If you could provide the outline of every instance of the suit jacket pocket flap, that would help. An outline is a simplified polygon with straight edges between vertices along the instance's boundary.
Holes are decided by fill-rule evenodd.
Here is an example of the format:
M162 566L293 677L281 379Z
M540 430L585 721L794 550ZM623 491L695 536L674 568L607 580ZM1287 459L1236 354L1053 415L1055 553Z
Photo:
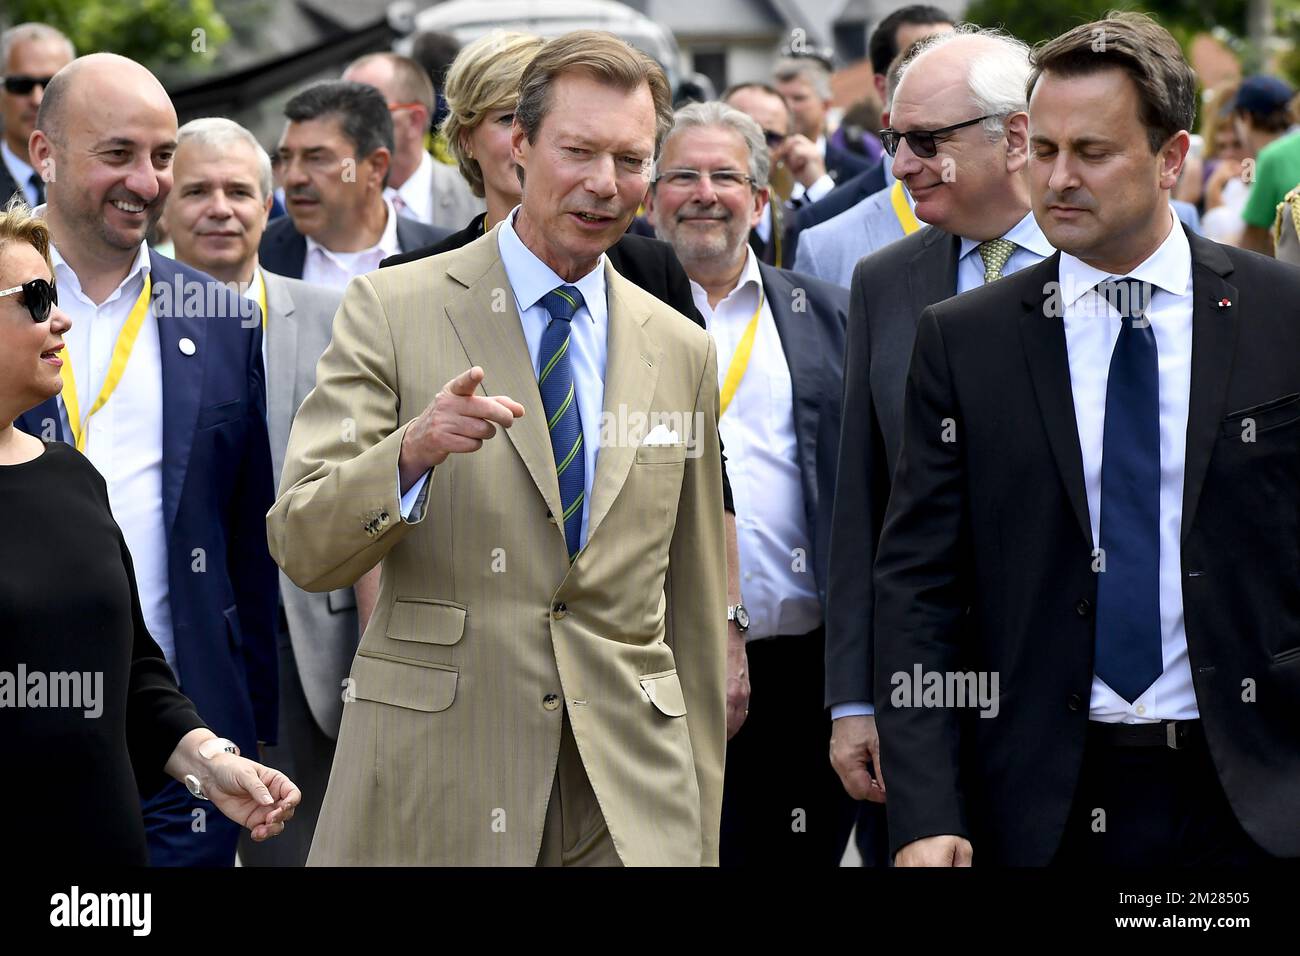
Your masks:
M465 607L457 604L429 599L400 599L395 601L386 632L387 637L397 640L444 645L453 645L460 641L463 635L466 612Z
M647 675L638 680L649 701L663 714L670 717L679 717L687 714L683 693L676 670L659 674Z
M1221 426L1221 433L1227 437L1239 437L1244 433L1248 422L1253 424L1256 433L1287 424L1300 418L1300 393L1295 393L1231 413L1224 420Z
M447 709L455 699L459 673L454 669L431 666L420 662L404 662L359 655L354 660L351 672L351 691L356 698L388 704L423 712L437 712Z
M685 460L687 447L685 443L676 444L640 445L636 451L635 460L637 464L677 463Z

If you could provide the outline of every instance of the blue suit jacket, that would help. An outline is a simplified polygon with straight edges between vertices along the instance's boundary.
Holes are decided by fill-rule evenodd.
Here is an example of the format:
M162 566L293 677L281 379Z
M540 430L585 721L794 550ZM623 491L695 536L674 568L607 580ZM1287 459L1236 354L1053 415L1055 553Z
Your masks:
M792 263L796 261L799 235L803 230L826 221L858 204L869 196L885 188L886 183L883 162L879 162L849 178L840 180L835 189L816 202L803 206L787 220L785 242L788 253L786 261Z
M307 249L307 240L296 228L291 217L284 215L270 223L264 232L259 247L259 265L268 271L285 277L302 279ZM452 234L449 230L433 227L406 217L398 216L396 229L399 251L408 252L437 242Z
M825 607L830 507L829 495L823 502L821 496L833 491L838 452L844 346L849 302L849 291L809 276L759 263L764 292L771 309L791 377L797 461L799 465L809 539L812 546L811 564L820 599Z
M169 594L180 686L213 731L233 739L245 754L254 756L256 741L276 741L278 694L276 638L279 576L266 544L265 515L274 501L261 344L261 317L240 319L240 298L222 286L209 292L211 277L150 251L153 313L158 325L162 367L163 421L162 493L168 552ZM20 416L14 424L32 435L66 441L56 397ZM193 355L180 351L182 338L194 343ZM176 295L179 276L184 294L201 288L203 295ZM215 302L216 316L206 311Z

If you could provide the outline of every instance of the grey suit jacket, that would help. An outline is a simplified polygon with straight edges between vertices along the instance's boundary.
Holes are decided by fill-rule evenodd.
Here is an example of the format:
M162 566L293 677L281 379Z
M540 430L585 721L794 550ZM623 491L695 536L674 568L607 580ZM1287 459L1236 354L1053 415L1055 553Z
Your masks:
M873 701L873 644L871 626L874 607L872 568L901 437L903 399L919 316L924 308L956 294L960 239L931 226L926 227L863 258L853 271L846 342L840 442L829 550L826 640L826 706L853 701Z
M811 275L845 288L850 286L855 266L862 257L902 238L906 235L892 208L890 190L886 189L875 193L844 212L801 233L794 270Z
M343 293L264 271L267 295L268 430L275 481L278 487L294 415L314 385L317 361L330 341L333 320ZM297 587L281 571L280 591L301 683L312 714L324 734L336 739L342 715L342 684L348 673L359 639L355 596L351 587L324 593L309 593Z
M463 229L473 218L486 209L484 200L474 195L467 182L456 167L445 164L435 159L432 164L433 170L432 189L433 199L431 220L428 224L435 227L456 231Z

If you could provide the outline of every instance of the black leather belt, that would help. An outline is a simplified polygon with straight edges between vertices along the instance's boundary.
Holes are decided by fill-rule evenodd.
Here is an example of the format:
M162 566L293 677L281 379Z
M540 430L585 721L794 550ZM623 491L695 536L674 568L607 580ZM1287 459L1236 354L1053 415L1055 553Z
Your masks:
M1137 724L1114 723L1090 721L1088 725L1090 738L1110 746L1121 747L1166 747L1176 750L1186 749L1195 746L1204 746L1204 737L1200 720L1185 720L1181 721L1165 721Z

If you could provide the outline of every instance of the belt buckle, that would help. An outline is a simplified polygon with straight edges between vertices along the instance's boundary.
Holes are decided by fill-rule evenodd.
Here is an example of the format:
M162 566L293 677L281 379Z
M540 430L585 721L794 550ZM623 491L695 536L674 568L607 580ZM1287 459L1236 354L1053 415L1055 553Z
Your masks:
M1166 743L1169 748L1175 750L1181 749L1177 739L1176 729L1179 723L1175 721L1170 721L1166 726Z

